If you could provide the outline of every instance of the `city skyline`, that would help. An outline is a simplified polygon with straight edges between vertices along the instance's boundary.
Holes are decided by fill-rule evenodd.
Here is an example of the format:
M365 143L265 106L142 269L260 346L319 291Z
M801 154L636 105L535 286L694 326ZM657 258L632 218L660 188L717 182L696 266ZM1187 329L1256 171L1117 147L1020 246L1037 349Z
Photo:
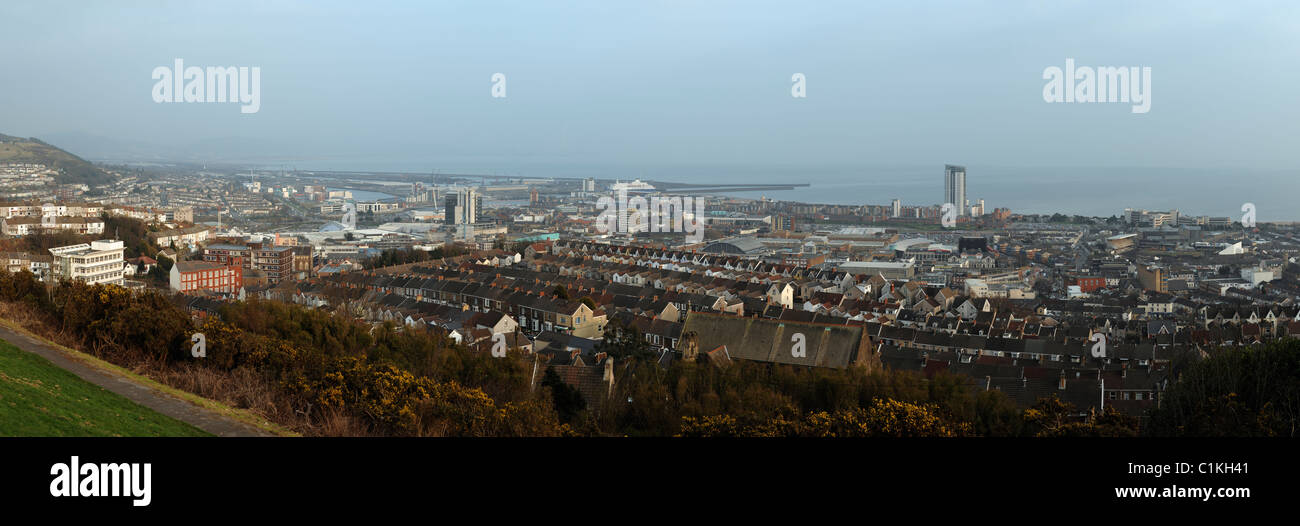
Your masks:
M1294 148L1300 125L1300 1L922 0L917 2L733 0L227 0L12 0L1 3L0 182L0 437L12 437L2 495L58 515L101 508L170 517L283 508L298 516L355 508L374 517L399 507L499 509L500 487L579 488L579 500L629 507L588 489L601 477L617 481L614 496L687 495L770 510L755 484L766 481L802 512L871 495L928 517L950 491L932 481L975 474L1018 509L1136 504L1147 510L1288 501L1300 428L1300 171ZM800 438L860 480L828 485ZM545 438L537 455L508 455L501 439ZM720 476L682 486L678 473L702 467Z

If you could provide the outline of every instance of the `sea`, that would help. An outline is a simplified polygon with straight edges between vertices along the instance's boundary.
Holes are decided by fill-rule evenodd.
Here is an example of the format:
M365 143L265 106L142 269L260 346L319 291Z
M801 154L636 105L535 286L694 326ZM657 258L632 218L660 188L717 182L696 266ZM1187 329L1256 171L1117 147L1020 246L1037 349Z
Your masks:
M1160 210L1178 209L1182 214L1241 218L1244 204L1254 204L1258 221L1300 221L1300 168L1273 170L1241 170L1209 168L1129 167L1060 167L986 166L964 164L967 170L967 199L973 204L984 198L986 209L1008 208L1017 213L1061 214L1109 217L1123 214L1125 208ZM297 166L301 170L346 170L546 178L586 178L660 181L703 184L809 184L789 190L736 192L725 195L813 203L858 205L865 204L888 205L897 197L905 206L936 205L942 202L945 164L909 165L742 166L738 165L634 165L530 162L526 163L411 161L332 161ZM377 197L365 197L366 192L353 192L359 200L393 197L375 192ZM948 163L962 165L958 159Z

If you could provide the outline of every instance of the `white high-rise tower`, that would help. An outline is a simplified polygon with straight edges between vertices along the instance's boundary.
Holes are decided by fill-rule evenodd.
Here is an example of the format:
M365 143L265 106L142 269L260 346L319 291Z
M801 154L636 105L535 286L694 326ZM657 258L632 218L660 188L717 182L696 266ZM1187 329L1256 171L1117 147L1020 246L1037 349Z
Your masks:
M957 211L958 215L967 215L966 184L966 170L964 166L949 165L945 165L945 180L944 203L952 203Z

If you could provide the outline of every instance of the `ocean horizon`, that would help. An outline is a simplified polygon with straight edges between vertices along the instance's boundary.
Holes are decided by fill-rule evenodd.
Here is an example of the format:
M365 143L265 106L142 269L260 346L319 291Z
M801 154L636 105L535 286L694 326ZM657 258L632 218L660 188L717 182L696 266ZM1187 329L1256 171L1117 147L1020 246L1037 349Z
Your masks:
M1255 204L1258 221L1300 221L1300 209L1292 201L1300 191L1300 170L1233 170L1213 168L1113 167L1024 167L967 165L967 196L972 205L984 198L986 209L1009 208L1015 213L1062 214L1106 217L1122 214L1125 208L1156 210L1178 209L1182 214L1240 218L1243 203ZM734 197L846 205L887 205L897 198L906 206L941 204L943 184L943 162L930 166L908 165L878 166L813 166L805 167L720 165L696 166L533 163L512 164L465 162L330 160L294 164L297 170L394 172L547 178L635 179L694 184L807 184L811 185L790 190L726 193Z

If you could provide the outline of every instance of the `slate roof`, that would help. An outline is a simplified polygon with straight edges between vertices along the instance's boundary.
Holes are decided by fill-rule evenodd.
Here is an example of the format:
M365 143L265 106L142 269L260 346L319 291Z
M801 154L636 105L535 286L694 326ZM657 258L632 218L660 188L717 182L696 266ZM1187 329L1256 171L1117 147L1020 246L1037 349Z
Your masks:
M706 313L690 313L683 327L683 337L693 332L698 341L698 348L703 352L726 346L731 358L764 362L823 367L842 367L871 364L874 357L864 325L833 325L773 320ZM793 338L797 333L804 336L804 356L793 356Z

